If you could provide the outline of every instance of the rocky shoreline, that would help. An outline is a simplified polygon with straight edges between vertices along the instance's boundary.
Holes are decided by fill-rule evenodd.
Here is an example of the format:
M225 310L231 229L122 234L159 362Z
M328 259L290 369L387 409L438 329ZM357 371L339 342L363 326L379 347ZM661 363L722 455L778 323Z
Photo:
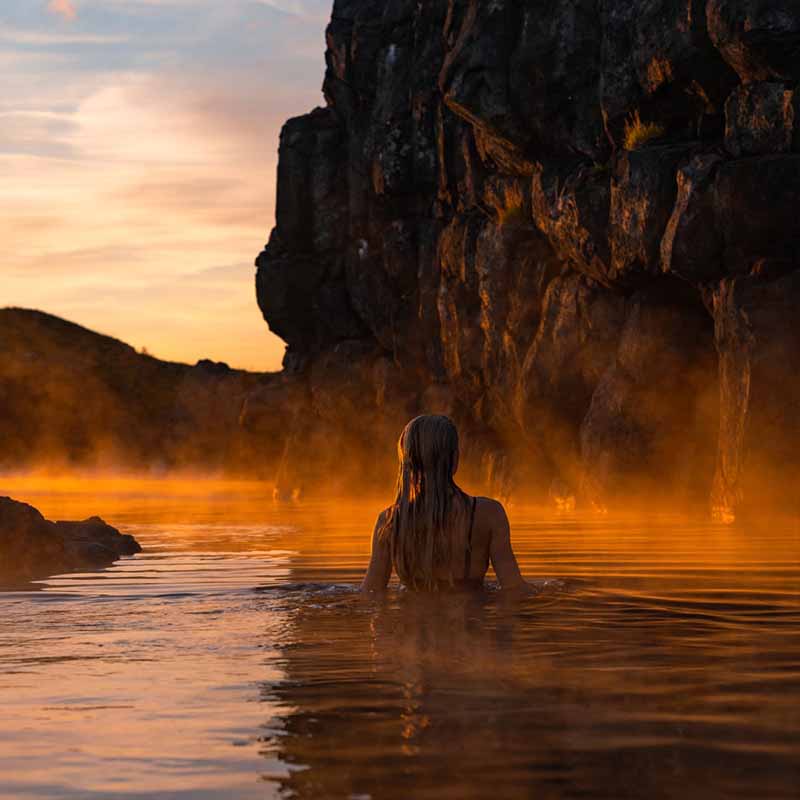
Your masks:
M82 521L47 521L35 507L6 497L0 497L0 585L8 586L22 584L51 575L77 570L96 569L109 566L121 557L137 554L142 548L133 536L122 533L95 516Z

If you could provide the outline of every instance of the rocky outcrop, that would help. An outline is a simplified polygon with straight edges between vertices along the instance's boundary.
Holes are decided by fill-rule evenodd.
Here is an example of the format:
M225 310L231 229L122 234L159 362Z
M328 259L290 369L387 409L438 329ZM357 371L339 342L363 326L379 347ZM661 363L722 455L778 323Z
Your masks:
M709 496L714 463L711 457L718 430L717 408L716 361L711 336L713 326L706 311L687 288L678 286L655 284L632 296L613 360L599 380L581 424L582 496L600 508L612 503L623 504L642 496L652 500L680 499L682 507L701 505Z
M33 507L6 497L0 497L0 583L8 585L21 583L54 574L81 569L93 569L108 566L123 556L132 555L141 551L141 547L132 536L121 533L98 517L93 517L80 522L52 522L47 520Z
M160 361L121 342L41 312L10 308L0 310L0 471L20 470L44 465L51 468L109 468L147 471L159 474L172 469L186 468L252 474L271 462L263 455L270 448L253 440L240 426L240 418L247 396L272 384L284 382L280 375L264 375L229 369L225 364L202 361L193 366Z
M773 509L795 514L799 512L797 487L800 474L800 452L797 445L800 440L800 330L797 324L797 311L800 300L800 272L795 270L783 275L770 269L785 269L785 264L773 265L762 261L752 275L724 279L712 289L711 306L714 314L716 345L719 353L721 410L720 441L712 495L713 508L719 517L727 517L746 500L748 505L763 511Z
M509 492L546 496L549 486L601 505L642 492L676 498L704 496L722 518L764 495L767 466L800 444L790 413L798 379L783 367L798 353L789 324L799 252L800 148L796 82L800 79L800 6L785 0L634 0L628 3L560 0L543 8L532 2L457 0L336 0L327 34L326 107L287 122L281 138L276 227L257 263L257 297L268 324L287 341L285 373L297 401L283 437L285 462L318 462L334 453L384 453L406 417L421 411L448 411L459 420L472 449L466 460ZM769 420L784 432L778 444L764 432ZM788 480L774 480L775 500L786 495ZM322 434L324 457L309 442Z

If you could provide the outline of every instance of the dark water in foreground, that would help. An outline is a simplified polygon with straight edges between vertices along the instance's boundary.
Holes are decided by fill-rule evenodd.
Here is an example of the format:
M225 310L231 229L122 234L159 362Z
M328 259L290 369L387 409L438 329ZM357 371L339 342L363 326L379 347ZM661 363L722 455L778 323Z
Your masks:
M62 492L0 481L0 492L30 501L54 518L98 513L141 540L147 552L103 572L54 578L29 591L0 594L0 798L375 798L796 798L800 796L800 541L795 523L736 530L673 519L545 518L532 510L511 509L512 534L525 575L566 577L569 589L513 604L490 592L483 598L422 598L394 590L384 602L365 602L352 591L365 565L374 504L276 507L253 487L182 485L167 495L159 485L66 486Z

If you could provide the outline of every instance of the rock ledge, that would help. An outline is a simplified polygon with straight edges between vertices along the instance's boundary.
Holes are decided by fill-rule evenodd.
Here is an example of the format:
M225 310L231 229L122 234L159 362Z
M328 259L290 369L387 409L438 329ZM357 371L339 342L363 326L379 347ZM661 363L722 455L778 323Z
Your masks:
M15 584L77 569L90 569L108 566L124 555L133 555L142 549L133 536L123 534L96 516L80 521L48 521L34 507L7 497L0 497L0 584Z

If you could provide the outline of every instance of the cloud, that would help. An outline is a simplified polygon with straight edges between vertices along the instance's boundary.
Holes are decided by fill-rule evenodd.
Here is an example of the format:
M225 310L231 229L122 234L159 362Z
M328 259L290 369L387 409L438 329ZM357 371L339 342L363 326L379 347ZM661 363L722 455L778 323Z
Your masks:
M329 3L309 2L303 2L300 0L258 0L260 4L271 8L285 14L309 20L320 21L326 21L330 14Z
M70 149L63 144L63 139L67 134L71 121L68 115L52 112L20 109L11 111L0 110L0 153L10 153L45 154L64 157L70 157Z
M254 369L277 368L285 346L267 329L255 301L253 260L267 239L273 219L278 136L282 122L318 104L324 42L323 31L330 0L62 0L49 4L44 0L0 20L0 63L8 77L0 105L0 235L5 250L0 275L4 303L41 308L169 358L190 361L207 356ZM45 8L77 24L54 27L41 11Z
M69 21L74 20L77 16L77 11L71 0L50 0L50 1L47 7L50 12L58 15Z
M67 45L85 44L98 45L119 45L130 41L130 37L123 35L109 35L86 33L69 33L61 31L51 31L29 30L0 25L0 42L9 43L16 45L51 46L55 47Z
M251 368L278 368L284 347L268 330L255 303L253 261L267 237L272 220L277 136L286 111L253 101L259 91L247 74L226 75L116 74L71 109L0 111L0 207L4 212L0 227L6 250L3 266L4 299L70 318L168 358L189 361L206 356Z

